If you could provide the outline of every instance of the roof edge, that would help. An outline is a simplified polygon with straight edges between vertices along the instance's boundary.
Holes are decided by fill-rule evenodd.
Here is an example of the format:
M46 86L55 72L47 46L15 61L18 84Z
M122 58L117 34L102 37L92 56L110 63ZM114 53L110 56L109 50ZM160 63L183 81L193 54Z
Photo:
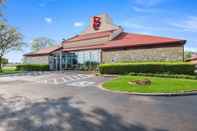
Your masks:
M49 55L49 54L59 50L63 48L62 46L61 46L57 48L52 51L51 51L47 53L36 53L36 52L24 54L23 56L40 56Z

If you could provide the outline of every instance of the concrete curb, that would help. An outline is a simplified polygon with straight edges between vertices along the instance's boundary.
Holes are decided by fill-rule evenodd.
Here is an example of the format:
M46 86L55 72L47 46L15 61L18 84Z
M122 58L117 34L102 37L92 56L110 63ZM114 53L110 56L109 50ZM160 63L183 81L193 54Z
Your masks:
M0 77L4 77L17 76L29 75L42 74L46 74L50 72L48 71L27 71L23 72L16 73L6 74L1 74Z
M102 83L97 86L97 87L102 90L105 91L113 93L122 94L132 95L145 96L163 96L167 97L176 96L186 96L193 95L197 95L197 91L190 92L186 92L174 93L140 93L134 92L120 91L112 91L107 89L102 86L103 83Z

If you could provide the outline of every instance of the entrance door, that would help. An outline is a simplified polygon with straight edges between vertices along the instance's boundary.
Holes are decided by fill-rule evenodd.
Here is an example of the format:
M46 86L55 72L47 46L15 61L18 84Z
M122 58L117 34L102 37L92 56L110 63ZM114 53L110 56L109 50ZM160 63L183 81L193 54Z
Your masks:
M75 69L76 66L78 62L77 61L77 57L75 53L65 53L64 55L64 59L63 57L64 61L65 69Z

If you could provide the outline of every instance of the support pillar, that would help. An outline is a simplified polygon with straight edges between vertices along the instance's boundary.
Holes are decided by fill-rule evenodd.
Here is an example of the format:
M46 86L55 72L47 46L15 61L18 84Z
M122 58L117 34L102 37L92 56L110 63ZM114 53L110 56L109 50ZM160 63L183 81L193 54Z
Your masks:
M60 52L59 55L59 61L60 59L59 63L60 61L59 66L60 66L59 69L62 70L63 70L62 67L62 52Z

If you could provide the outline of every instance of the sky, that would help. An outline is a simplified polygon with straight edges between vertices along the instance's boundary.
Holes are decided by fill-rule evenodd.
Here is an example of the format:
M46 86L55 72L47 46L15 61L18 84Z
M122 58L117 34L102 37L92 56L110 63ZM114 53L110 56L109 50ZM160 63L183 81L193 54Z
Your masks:
M16 27L23 35L23 41L28 43L29 47L26 47L23 51L17 52L14 51L7 54L5 57L9 59L10 62L20 62L23 54L30 51L30 43L34 38L39 37L47 37L59 42L64 38L64 40L74 35L78 34L82 31L88 26L89 22L89 17L97 15L102 13L106 13L112 17L113 21L116 25L121 25L126 32L130 32L154 35L183 39L187 40L187 43L185 47L186 50L197 51L197 1L195 0L127 0L7 0L7 1L2 10L3 10L4 17L8 23L12 26Z

